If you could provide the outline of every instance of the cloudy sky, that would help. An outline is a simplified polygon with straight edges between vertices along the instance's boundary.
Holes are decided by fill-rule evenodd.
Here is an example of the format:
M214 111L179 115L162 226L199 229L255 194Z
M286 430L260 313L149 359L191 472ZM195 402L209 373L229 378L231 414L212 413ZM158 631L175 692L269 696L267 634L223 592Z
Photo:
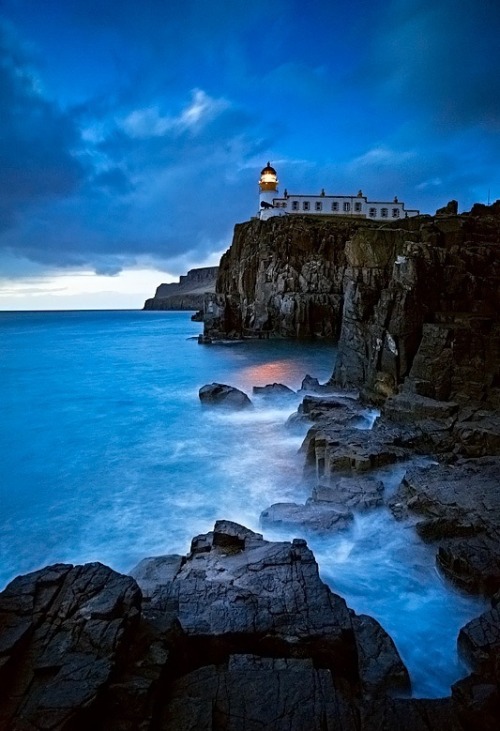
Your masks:
M308 0L182 0L0 0L0 309L139 307L161 281L170 281L191 267L215 263L230 243L234 223L248 219L258 209L257 182L260 170L270 159L289 192L363 193L375 199L398 197L428 213L455 197L464 211L477 201L500 198L500 2L483 0L475 4L461 0Z

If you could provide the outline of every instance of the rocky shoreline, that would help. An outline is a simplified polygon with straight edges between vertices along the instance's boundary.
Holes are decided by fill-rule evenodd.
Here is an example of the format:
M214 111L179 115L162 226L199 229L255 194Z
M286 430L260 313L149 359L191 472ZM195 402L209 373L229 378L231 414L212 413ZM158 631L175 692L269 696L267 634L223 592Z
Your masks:
M491 609L461 629L457 649L473 672L453 686L450 698L411 699L409 675L390 637L372 617L356 614L320 580L316 562L304 538L273 543L242 526L220 519L210 533L194 537L189 554L145 559L126 577L98 563L81 566L55 565L14 580L0 595L0 674L3 690L0 705L0 729L141 729L237 731L259 729L301 731L307 729L459 730L496 728L499 716L500 626L499 456L450 456L449 452L434 450L441 463L409 469L389 504L397 520L410 520L423 540L434 542L438 565L447 578L472 591L482 591L492 597ZM300 536L346 529L354 511L372 509L384 502L383 485L369 474L374 469L429 450L428 412L410 425L393 419L394 405L369 429L358 428L365 410L359 400L333 394L318 384L318 394L307 393L291 423L299 419L312 423L302 447L306 468L317 475L316 486L307 505L278 504L263 511L262 525L292 525ZM227 399L232 389L215 384L200 390L211 407L250 408L250 400ZM430 441L446 449L457 420L447 416ZM284 398L284 388L274 383L258 395ZM475 440L466 439L457 452L474 449ZM305 387L315 388L314 379L306 379Z

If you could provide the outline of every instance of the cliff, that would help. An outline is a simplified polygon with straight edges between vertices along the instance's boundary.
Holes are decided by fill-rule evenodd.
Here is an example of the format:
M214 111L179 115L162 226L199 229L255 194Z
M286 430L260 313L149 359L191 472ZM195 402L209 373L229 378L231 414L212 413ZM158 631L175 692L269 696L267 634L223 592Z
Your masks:
M279 336L330 336L339 340L334 380L340 386L362 388L376 401L394 394L402 383L409 392L432 398L484 401L492 405L499 405L500 327L499 323L500 241L500 204L477 206L469 214L425 216L384 224L349 219L323 220L313 217L275 218L236 225L232 246L221 259L215 294L205 298L205 333L208 338L270 333Z
M208 292L214 292L217 275L218 267L205 267L190 270L186 275L180 276L178 283L163 283L158 286L153 298L147 299L144 305L144 310L198 310L203 307L204 295Z

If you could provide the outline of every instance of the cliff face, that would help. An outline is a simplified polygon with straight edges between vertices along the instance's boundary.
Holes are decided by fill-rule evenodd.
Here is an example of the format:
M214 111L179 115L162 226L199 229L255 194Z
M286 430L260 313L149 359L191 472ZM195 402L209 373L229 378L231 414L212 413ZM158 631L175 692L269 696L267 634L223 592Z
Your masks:
M499 297L500 212L496 204L466 215L427 216L384 224L346 219L327 221L311 218L274 218L267 221L252 221L236 226L232 246L221 260L215 293L205 301L205 332L209 337L259 334L267 331L280 336L332 336L338 339L338 355L334 378L340 386L364 388L376 399L390 396L403 381L405 390L439 399L497 400L500 332L498 319Z
M236 226L232 246L221 259L215 297L209 298L206 309L205 329L208 335L219 333L224 335L256 334L264 331L283 336L301 337L314 335L335 336L339 334L344 272L346 266L345 245L358 224L348 221L325 222L319 219L291 218L284 217L266 221L254 220Z
M180 277L178 283L163 283L158 286L154 297L147 300L144 305L144 310L193 310L202 309L205 293L215 291L215 284L219 267L205 267L191 270L186 274Z
M335 375L336 382L344 386L364 386L375 396L389 396L403 382L402 390L439 400L484 401L498 402L500 339L499 317L500 249L500 216L488 215L481 217L468 215L424 220L417 229L398 232L399 239L390 267L370 281L363 273L374 265L374 258L366 245L375 242L375 232L355 235L346 250L352 268L345 278L343 317ZM360 277L359 264L363 264Z

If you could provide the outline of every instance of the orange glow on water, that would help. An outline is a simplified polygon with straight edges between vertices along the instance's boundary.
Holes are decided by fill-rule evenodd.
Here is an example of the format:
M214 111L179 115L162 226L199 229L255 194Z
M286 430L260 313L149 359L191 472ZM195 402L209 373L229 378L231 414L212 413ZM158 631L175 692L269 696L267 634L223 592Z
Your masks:
M287 381L293 380L295 375L292 365L288 360L276 360L262 364L249 366L241 369L241 376L245 381L257 386L261 386L276 382L281 382L288 386Z

